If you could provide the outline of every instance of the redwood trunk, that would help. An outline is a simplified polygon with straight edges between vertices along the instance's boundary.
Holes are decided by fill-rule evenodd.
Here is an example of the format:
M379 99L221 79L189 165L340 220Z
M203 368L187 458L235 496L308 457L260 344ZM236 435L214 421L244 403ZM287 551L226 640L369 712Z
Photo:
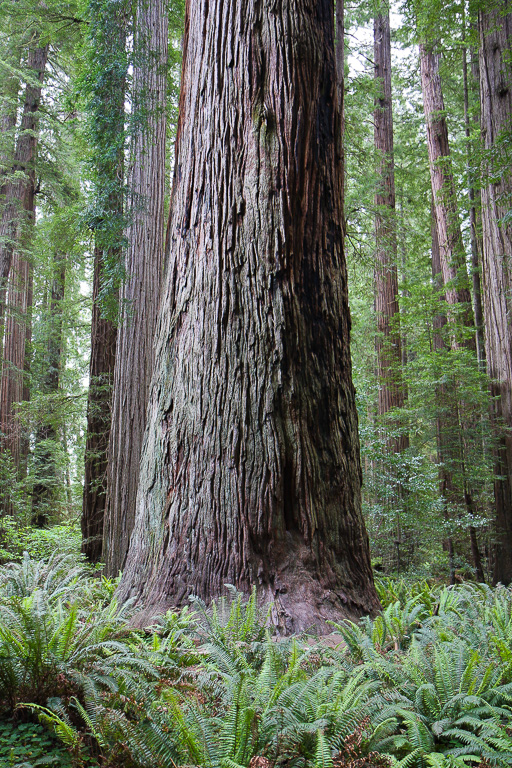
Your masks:
M384 14L378 14L374 20L374 74L378 95L375 100L374 121L374 141L376 151L379 157L378 182L375 198L376 213L375 220L376 247L375 288L375 304L377 320L377 359L379 386L378 399L378 412L382 417L392 409L404 407L404 393L401 374L402 358L399 317L395 199L391 66L391 44L389 10ZM407 447L407 436L400 436L389 441L390 449L397 454Z
M342 214L344 230L345 233L344 195L345 197L345 152L344 148L345 134L345 116L344 107L345 85L344 73L345 63L345 45L344 0L335 0L335 53L336 63L338 104L340 120L341 142L340 153L339 157L342 192L342 206L341 210Z
M425 118L426 122L430 175L438 237L441 267L448 305L455 307L462 305L464 309L463 318L464 326L473 327L473 320L469 283L457 206L456 193L451 164L451 158L444 104L439 69L439 55L434 50L433 44L420 44L420 65ZM454 330L453 339L454 346L458 344L458 335Z
M44 419L36 429L34 452L34 484L32 492L32 512L33 524L39 527L46 525L51 514L55 513L58 497L59 475L55 455L56 444L59 438L58 427L51 410L51 400ZM39 390L46 395L56 395L59 387L62 345L62 316L66 270L66 254L57 252L54 257L48 320L48 334L46 344L43 379Z
M31 80L26 86L24 108L14 156L12 171L17 176L6 183L3 189L5 195L2 213L0 251L0 329L5 324L0 390L0 437L2 449L9 452L19 480L24 474L28 445L15 405L29 398L26 382L27 365L26 350L31 337L31 315L33 283L32 265L26 252L34 220L35 168L38 134L38 121L42 87L49 46L30 48L27 65ZM4 499L3 512L12 514L14 510L11 499ZM5 319L5 302L7 285L9 285L9 314Z
M104 281L105 267L102 249L95 248L93 291L92 299L93 303L91 333L91 353L89 373L89 387L87 417L87 435L85 453L84 491L81 523L82 533L82 550L89 560L96 563L101 557L104 516L106 500L107 458L111 418L111 401L115 359L116 339L116 328L114 323L102 315L99 303L99 297Z
M435 51L435 44L420 44L420 65L432 193L438 242L440 266L448 308L448 316L451 328L451 346L454 351L461 347L466 347L476 352L475 331L470 289L457 205L456 192L451 163L451 157L439 67L440 56ZM467 442L476 425L464 416L464 405L458 396L459 382L454 380L447 395L452 404L447 406L450 412L445 422L444 428L447 451L444 460L448 465L455 493L453 502L473 517L474 506L467 476ZM483 574L479 556L472 559L479 579ZM471 552L475 553L476 531L470 530Z
M436 399L436 431L437 457L439 468L439 490L443 505L443 515L445 523L449 524L460 495L454 485L449 458L450 450L447 439L451 427L452 432L455 421L453 410L447 402L447 393L445 384L438 384L435 391ZM440 250L433 201L432 202L432 219L431 223L432 245L432 276L434 289L438 295L440 306L433 319L433 352L440 353L446 351L447 347L444 337L445 329L447 324L446 305L446 298L442 292L443 280L441 272ZM455 584L455 573L454 548L452 536L449 532L443 543L443 549L448 553L450 577L450 583ZM436 379L440 378L436 370Z
M492 383L494 422L499 427L504 426L495 457L495 483L496 521L494 556L494 581L509 584L512 580L512 336L510 325L512 313L512 228L505 216L509 209L512 186L509 163L506 156L506 143L501 150L500 139L508 140L512 115L512 67L510 61L510 50L512 43L512 10L509 0L502 0L487 12L479 11L481 117L484 148L484 159L482 193L483 263L485 337L489 373Z
M89 560L96 562L101 559L106 505L108 450L112 411L112 391L114 376L117 328L107 310L108 305L117 307L118 287L113 275L119 275L124 243L124 153L125 149L126 27L128 8L125 2L114 3L107 1L91 5L91 37L88 43L93 47L96 70L101 67L101 77L94 80L90 95L89 113L95 149L94 188L95 206L98 212L95 228L95 248L91 337L90 377L88 403L84 487L82 511L82 550Z
M379 606L372 580L367 536L361 514L359 444L349 345L350 325L342 232L339 113L337 100L332 5L311 0L187 0L183 68L173 199L170 258L163 295L137 499L136 522L120 589L121 598L135 597L140 608L139 623L194 593L209 601L222 593L227 582L247 591L255 584L262 600L274 600L274 621L285 631L294 631L335 618L374 611Z
M2 450L9 452L19 480L24 474L27 443L16 405L28 398L25 384L27 339L30 339L30 314L32 299L32 265L20 252L16 250L9 280L8 303L8 314L6 319L4 352L0 388L0 434L2 438ZM15 510L10 499L5 499L4 514L13 514Z
M32 198L35 178L34 169L37 147L39 109L42 87L49 46L30 48L28 55L27 67L31 80L26 86L24 108L16 148L12 170L16 177L7 182L2 190L4 197L2 215L0 226L0 327L3 325L7 284L15 248L20 239L24 223L30 219L33 205Z
M136 65L134 75L135 113L141 124L134 141L133 168L130 180L131 208L125 264L126 277L121 290L121 316L118 330L109 454L107 506L104 531L103 554L107 574L116 575L123 568L134 523L140 459L145 426L147 401L153 366L154 340L163 266L164 238L165 160L168 17L165 0L140 0L137 11Z

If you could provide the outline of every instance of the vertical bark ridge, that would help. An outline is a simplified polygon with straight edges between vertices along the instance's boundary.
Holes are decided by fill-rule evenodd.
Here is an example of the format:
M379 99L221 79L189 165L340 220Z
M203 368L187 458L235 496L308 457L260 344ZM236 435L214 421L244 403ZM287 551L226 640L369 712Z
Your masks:
M139 485L136 522L120 591L121 598L134 594L145 608L140 621L195 592L207 600L219 595L228 581L245 590L256 584L262 597L276 600L277 621L288 631L323 621L325 617L373 611L378 605L372 582L367 539L360 508L360 472L357 420L351 374L346 270L342 247L341 182L338 162L340 128L337 104L332 5L311 0L202 0L187 3L181 100L170 233L170 260L164 288Z
M82 537L82 550L90 561L97 562L101 557L107 482L107 456L111 419L111 402L115 360L116 340L117 331L114 322L102 315L99 298L105 279L104 255L102 250L96 246L94 257L91 334L91 353L89 371L89 388L87 410L87 435L85 451L84 487L81 523Z
M512 112L512 67L510 63L510 54L512 43L512 9L509 0L500 0L487 10L479 12L481 126L484 146L484 161L482 171L483 289L486 349L493 401L493 419L501 434L495 457L496 537L494 551L494 582L512 583L512 432L512 334L510 329L512 276L512 227L503 217L510 207L512 184L506 156L501 154L500 141L511 130Z
M440 55L435 52L433 43L422 43L420 47L420 65L425 118L426 122L430 174L439 242L440 260L447 301L450 307L463 307L463 324L468 327L474 326L470 291L457 205L455 185L451 165L451 157L439 67ZM459 345L455 335L453 344ZM473 339L467 342L474 346Z
M135 137L133 153L133 169L129 183L132 199L125 262L126 277L121 289L120 304L120 326L118 330L109 454L109 476L103 550L107 574L116 575L123 567L134 522L141 448L144 434L148 391L152 373L154 338L163 267L164 232L166 101L168 17L164 0L140 0L137 12L136 64L134 72L135 114L139 123Z
M377 318L377 352L379 385L378 400L378 413L383 416L392 409L404 406L404 392L401 371L402 355L399 318L400 314L398 295L397 246L395 199L391 68L391 38L389 11L377 14L374 20L374 75L378 91L375 101L374 120L374 141L376 150L380 157L378 173L378 185L375 197L376 212L375 219L376 250L375 285L375 306ZM407 446L407 436L403 435L390 441L390 447L395 452L402 452Z
M5 180L2 190L4 197L0 227L0 328L2 325L5 312L5 299L8 279L14 251L23 231L24 223L30 219L33 204L34 166L37 149L39 111L42 87L48 54L48 45L38 48L36 39L28 51L27 66L31 79L26 85L24 107L18 135L12 168L12 174L17 176Z

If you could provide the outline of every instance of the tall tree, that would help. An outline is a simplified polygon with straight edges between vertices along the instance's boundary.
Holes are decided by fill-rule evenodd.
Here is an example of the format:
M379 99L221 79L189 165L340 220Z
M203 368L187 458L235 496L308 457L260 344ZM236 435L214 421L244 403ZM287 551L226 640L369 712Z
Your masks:
M14 470L19 477L25 470L23 459L28 450L28 444L23 438L21 424L14 405L28 398L25 377L27 364L26 349L31 337L30 315L32 303L32 265L27 250L35 216L35 206L36 160L41 94L48 53L48 45L38 46L39 38L35 36L29 49L27 63L27 80L23 113L15 150L11 177L4 186L5 195L1 226L2 240L0 244L0 328L3 323L7 282L9 279L9 313L5 325L0 388L0 436L2 448L11 455ZM11 501L5 498L4 511L13 513Z
M476 352L473 315L470 290L457 204L444 102L439 66L440 56L435 43L430 41L420 44L420 67L423 99L426 124L430 174L440 267L446 298L451 340L450 345L454 352L463 347ZM452 377L452 383L448 398L445 402L445 435L441 435L440 454L445 465L440 467L441 485L446 490L445 503L457 510L465 509L469 517L473 517L475 513L472 490L468 478L468 438L472 425L465 415L463 402L457 394L460 387L456 377ZM483 574L474 526L470 525L469 530L474 566L479 580L483 580Z
M59 438L54 414L49 410L37 426L35 434L34 457L34 484L32 492L32 517L34 525L41 527L47 524L55 499L59 478L54 449ZM52 274L50 284L50 291L48 313L48 322L43 379L40 390L46 395L56 395L58 391L61 365L63 308L67 258L65 252L57 250L54 255Z
M311 0L244 2L240 0L187 0L181 96L174 180L170 259L164 287L137 500L136 521L120 589L120 597L136 596L145 607L139 622L194 593L208 601L222 592L226 581L248 591L255 584L262 599L274 600L274 621L288 632L329 618L370 612L379 606L372 580L367 537L360 509L360 470L357 419L351 373L347 279L343 250L339 161L340 126L337 97L332 5Z
M125 0L91 0L89 8L90 27L89 52L87 79L89 102L90 138L93 149L92 173L94 187L91 220L95 236L92 325L84 488L82 512L82 550L91 562L101 559L107 483L107 454L110 430L117 327L116 320L118 287L123 244L124 212L124 170L125 116L127 7Z
M121 288L120 301L120 325L118 330L109 452L107 505L104 534L103 557L108 575L116 575L123 567L134 522L141 448L144 434L147 400L153 365L153 346L162 276L164 244L164 204L166 188L165 163L166 137L166 103L168 20L166 0L140 0L137 9L133 92L135 123L132 172L129 181L131 203L125 262L126 276Z
M48 45L39 46L39 37L35 33L29 47L27 59L27 78L23 111L14 157L8 178L4 178L3 195L3 206L0 224L0 327L2 326L5 313L5 297L14 251L22 235L25 223L33 218L33 196L35 181L35 163L38 137L39 111L43 81L48 55ZM5 118L7 131L12 125L13 114L8 109Z
M479 11L478 24L480 43L480 82L481 120L484 148L484 160L482 188L483 265L485 337L489 372L492 384L494 418L497 425L505 426L496 451L495 480L496 524L494 562L494 580L509 584L512 580L512 431L512 335L510 325L512 309L512 228L509 215L512 187L510 171L510 154L506 144L510 142L512 111L512 69L511 60L512 32L512 9L509 0L499 0Z
M429 162L435 217L438 235L440 260L447 301L452 308L460 307L463 313L463 321L466 326L473 327L473 319L470 290L457 205L456 192L453 174L444 101L439 68L440 54L435 49L435 43L420 43L420 65L424 110L426 122ZM455 333L452 340L455 346L460 343Z
M399 304L395 202L392 96L391 73L391 42L389 6L378 12L374 20L374 74L377 92L374 113L374 141L379 160L377 188L375 198L376 213L375 218L376 253L375 282L375 301L377 320L377 357L379 386L378 395L378 413L382 416L392 409L404 406L404 393L401 374L402 358L402 348L399 323ZM407 447L407 437L403 435L390 441L391 450L399 453Z

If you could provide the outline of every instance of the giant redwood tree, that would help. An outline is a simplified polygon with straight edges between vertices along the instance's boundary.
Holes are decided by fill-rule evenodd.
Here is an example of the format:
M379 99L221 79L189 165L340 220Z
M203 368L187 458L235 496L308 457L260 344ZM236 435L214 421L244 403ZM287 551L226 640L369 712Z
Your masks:
M494 567L494 580L506 583L512 582L512 432L512 335L510 324L512 309L511 287L512 283L512 229L509 216L512 192L510 169L510 138L512 127L512 72L511 59L512 37L512 6L508 0L500 0L479 11L481 117L484 152L482 201L484 312L487 356L489 372L492 382L493 405L495 422L505 427L496 452L495 482L496 528Z
M332 3L319 0L187 0L181 97L174 179L170 253L160 312L154 374L149 395L148 422L142 454L135 524L119 596L135 596L141 609L139 622L194 593L209 601L229 582L246 591L255 584L262 599L274 600L274 621L287 632L332 618L371 612L379 606L372 580L367 536L361 513L359 447L349 344L350 325L342 234L339 115L336 88Z

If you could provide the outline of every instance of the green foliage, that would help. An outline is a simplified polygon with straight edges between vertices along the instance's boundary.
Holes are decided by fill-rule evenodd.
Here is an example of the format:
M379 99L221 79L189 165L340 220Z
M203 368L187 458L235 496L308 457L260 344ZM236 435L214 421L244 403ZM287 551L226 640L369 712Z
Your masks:
M4 516L0 522L0 562L20 561L26 551L32 559L38 560L46 559L56 552L68 552L77 556L80 550L81 540L81 532L79 526L75 523L65 523L40 530L29 525L21 525L18 519L11 516Z
M336 626L344 641L334 650L308 638L274 639L270 633L268 612L259 608L254 591L247 599L231 587L227 597L209 608L193 599L194 610L171 611L156 622L151 633L131 633L115 600L116 582L89 575L91 571L69 554L37 562L27 557L0 570L0 696L4 706L34 716L64 743L77 767L105 760L109 766L165 768L190 765L218 768L246 767L257 757L260 765L286 768L391 768L459 768L484 763L502 768L512 763L512 590L466 584L455 587L382 579L376 583L384 611L374 618Z
M60 741L41 725L28 722L21 722L15 723L9 720L0 721L0 766L12 768L36 768L44 766L59 768L72 768L72 762L71 757Z

